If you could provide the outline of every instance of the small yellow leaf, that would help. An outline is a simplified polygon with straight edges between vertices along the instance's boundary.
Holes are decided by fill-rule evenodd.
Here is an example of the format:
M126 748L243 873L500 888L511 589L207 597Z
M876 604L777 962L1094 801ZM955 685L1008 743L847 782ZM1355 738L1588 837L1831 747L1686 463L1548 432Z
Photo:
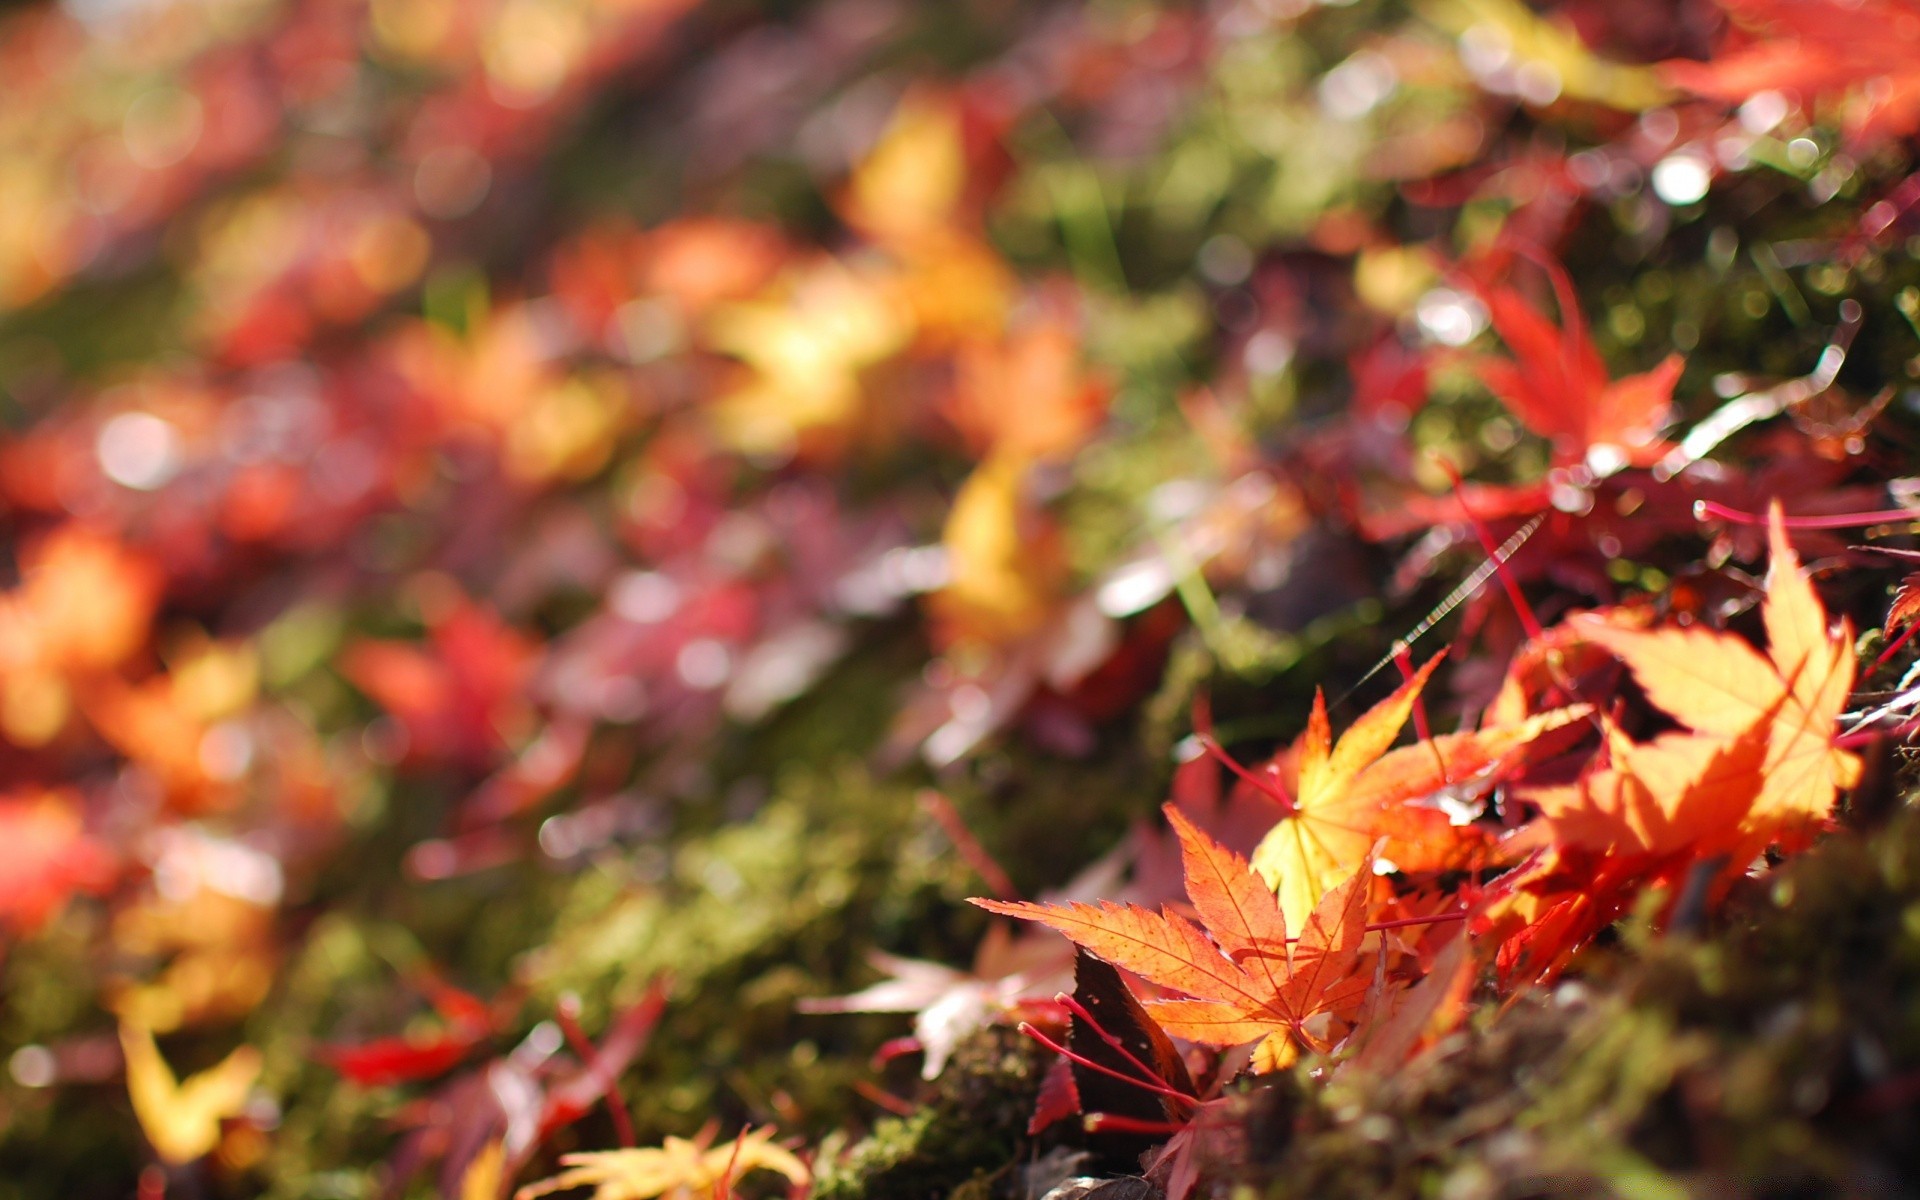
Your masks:
M498 1139L488 1142L469 1164L462 1177L461 1200L495 1200L499 1197L504 1171L504 1143Z
M1587 715L1582 705L1542 713L1518 723L1435 737L1398 750L1390 750L1435 664L1435 658L1391 695L1357 719L1336 742L1332 737L1323 699L1318 698L1295 749L1297 766L1290 811L1267 833L1251 857L1253 867L1277 894L1289 928L1300 928L1327 891L1368 862L1377 839L1388 838L1385 856L1405 870L1451 869L1474 849L1475 830L1454 826L1442 810L1410 803L1449 787L1487 786L1515 764L1535 738Z
M944 642L1006 643L1034 631L1045 622L1060 591L1064 569L1056 534L1045 514L1025 500L1022 491L1030 463L1024 457L996 454L978 466L961 487L950 510L942 538L949 565L949 582L930 602Z
M1855 672L1851 627L1844 619L1834 631L1786 536L1778 501L1769 509L1770 568L1762 614L1769 641L1765 655L1734 634L1703 628L1624 629L1590 616L1576 619L1589 641L1620 657L1653 704L1698 734L1728 742L1758 730L1765 743L1764 758L1748 773L1743 814L1734 814L1742 831L1764 842L1801 838L1830 816L1839 790L1856 783L1861 760L1835 741L1840 715L1850 694Z
M710 1148L711 1127L692 1140L668 1136L659 1148L637 1148L569 1154L560 1159L569 1170L519 1189L514 1200L528 1200L555 1192L583 1187L595 1187L593 1200L648 1200L662 1196L691 1200L713 1194L723 1180L731 1181L752 1170L771 1170L800 1185L811 1179L807 1166L789 1151L771 1141L776 1130L769 1126L741 1133L741 1137Z
M879 142L854 171L848 187L847 205L851 219L881 242L910 242L950 223L966 182L967 167L957 107L928 95L914 95L902 102Z
M239 1115L262 1068L260 1052L250 1046L240 1046L219 1063L180 1082L162 1057L148 1028L125 1020L120 1028L129 1094L136 1117L157 1154L165 1161L176 1165L192 1162L213 1150L219 1142L221 1121Z

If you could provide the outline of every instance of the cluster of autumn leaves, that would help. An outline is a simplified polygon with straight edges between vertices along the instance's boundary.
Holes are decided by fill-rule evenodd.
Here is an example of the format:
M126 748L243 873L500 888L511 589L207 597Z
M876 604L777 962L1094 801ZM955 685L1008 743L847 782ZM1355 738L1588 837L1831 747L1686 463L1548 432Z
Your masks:
M1764 652L1727 631L1655 622L1636 608L1574 614L1524 648L1480 731L1429 736L1391 750L1438 659L1332 740L1324 697L1316 697L1305 733L1269 763L1242 769L1209 739L1204 744L1284 814L1247 858L1211 838L1177 803L1164 806L1181 848L1186 899L1158 910L1119 902L974 902L989 911L1046 926L1137 978L1148 999L1117 1032L1072 1001L1070 1022L1090 1024L1099 1035L1253 1050L1211 1061L1216 1083L1242 1062L1257 1073L1290 1067L1304 1051L1360 1071L1392 1071L1458 1024L1485 978L1506 996L1554 977L1599 930L1656 888L1669 915L1685 894L1705 903L1773 853L1797 850L1831 822L1839 792L1859 779L1860 759L1842 747L1838 721L1855 675L1851 627L1830 625L1774 508L1768 517L1769 566L1763 593ZM1089 1068L1170 1100L1165 1146L1147 1162L1151 1177L1178 1197L1207 1169L1193 1158L1192 1133L1203 1103L1186 1068L1131 1055L1120 1072L1048 1040L1079 1072ZM1624 666L1654 709L1677 727L1640 740L1621 729L1630 716L1607 680L1612 662ZM1450 820L1450 811L1500 788L1507 829ZM1068 1089L1068 1100L1045 1096L1037 1124L1088 1107ZM1087 1112L1090 1130L1113 1125Z
M1650 887L1723 886L1770 850L1800 847L1830 820L1838 791L1856 780L1860 761L1835 739L1854 673L1850 630L1831 627L1774 510L1770 530L1771 562L1762 609L1768 642L1765 654L1734 634L1695 627L1648 628L1645 615L1628 610L1579 614L1529 648L1509 685L1568 703L1542 713L1392 749L1434 662L1332 741L1323 699L1294 747L1246 777L1278 799L1285 814L1246 859L1217 843L1172 805L1167 810L1183 849L1188 910L1155 912L1136 905L975 901L990 911L1041 923L1140 977L1161 995L1146 1009L1165 1032L1210 1047L1254 1045L1255 1071L1286 1067L1301 1052L1364 1047L1404 1000L1398 993L1447 957L1440 984L1454 1006L1416 1005L1428 1038L1463 1016L1465 972L1497 964L1506 987L1524 986L1556 975L1578 949ZM1626 734L1589 679L1595 653L1620 660L1655 707L1682 726L1641 742ZM1499 786L1539 816L1495 839L1476 824L1454 824L1433 799L1445 791L1456 804ZM1539 782L1572 733L1587 748L1570 782ZM1471 877L1493 866L1505 869L1489 884Z

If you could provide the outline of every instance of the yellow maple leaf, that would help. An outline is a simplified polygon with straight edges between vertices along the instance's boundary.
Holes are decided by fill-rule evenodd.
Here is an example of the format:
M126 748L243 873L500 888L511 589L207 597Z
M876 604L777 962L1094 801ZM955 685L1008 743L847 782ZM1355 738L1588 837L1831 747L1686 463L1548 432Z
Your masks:
M751 369L750 378L715 402L713 412L719 431L728 444L750 454L791 454L808 438L843 436L862 416L865 408L861 372L901 350L913 332L877 282L831 262L792 274L780 295L723 306L713 311L705 331L711 346L735 357Z
M1764 655L1735 634L1698 627L1635 631L1592 618L1578 618L1586 637L1623 659L1653 704L1708 741L1693 757L1702 759L1714 749L1757 734L1765 739L1764 753L1745 772L1745 812L1737 815L1738 831L1764 842L1803 836L1830 813L1838 791L1858 780L1859 758L1834 743L1838 717L1848 698L1855 671L1850 623L1831 631L1825 612L1787 538L1778 502L1769 511L1770 566L1761 613L1769 644Z
M844 203L850 220L878 241L892 244L911 243L951 224L966 180L967 165L958 107L932 94L920 93L904 98L879 141L851 174Z
M120 1029L129 1096L138 1122L160 1159L175 1165L189 1163L209 1153L220 1143L221 1121L239 1115L262 1068L261 1054L251 1046L241 1045L215 1066L179 1081L158 1050L150 1030L135 1022L123 1020Z
M664 1195L679 1200L717 1194L720 1185L755 1169L775 1171L797 1185L809 1182L809 1169L794 1154L771 1141L776 1131L770 1126L743 1132L738 1138L713 1147L714 1128L710 1125L692 1139L667 1137L659 1148L634 1148L563 1155L560 1162L571 1169L519 1189L514 1200L529 1200L558 1191L594 1186L593 1200L647 1200Z
M1463 850L1470 850L1474 834L1453 825L1444 810L1408 804L1451 787L1484 785L1515 762L1521 750L1541 735L1588 714L1585 705L1559 709L1517 723L1436 737L1389 753L1438 660L1437 656L1387 698L1359 718L1336 742L1332 738L1323 696L1317 694L1307 727L1296 744L1297 777L1287 813L1255 848L1251 865L1277 893L1289 927L1300 928L1329 889L1353 874L1384 837L1383 856L1407 871L1448 867Z
M468 1165L461 1178L460 1200L496 1200L500 1193L505 1171L505 1157L504 1144L500 1139L489 1140Z
M957 493L941 537L950 570L947 585L929 599L942 644L969 643L1002 646L1041 627L1053 611L1065 578L1064 552L1050 517L1023 496L1030 463L1023 456L995 454L975 469Z

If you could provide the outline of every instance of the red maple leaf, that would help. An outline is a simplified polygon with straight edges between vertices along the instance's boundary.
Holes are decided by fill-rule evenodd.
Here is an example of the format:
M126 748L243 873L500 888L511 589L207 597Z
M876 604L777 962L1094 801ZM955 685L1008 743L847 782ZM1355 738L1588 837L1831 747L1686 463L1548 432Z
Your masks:
M341 661L341 672L392 714L406 734L406 757L413 761L459 763L474 766L491 765L513 737L522 731L527 716L521 695L538 653L535 646L486 607L455 597L429 619L429 648L394 640L362 640L349 647Z
M55 913L74 892L101 892L112 880L114 869L111 855L86 832L75 797L66 791L25 791L0 796L0 883L0 924L18 930L33 930Z
M1513 354L1512 360L1483 356L1474 365L1483 382L1524 426L1553 443L1556 458L1567 463L1593 462L1616 470L1623 465L1648 465L1665 451L1657 437L1670 412L1673 390L1684 364L1679 354L1671 355L1650 371L1613 380L1585 328L1585 321L1570 279L1558 263L1542 255L1537 258L1553 284L1561 322L1559 328L1515 289L1502 283L1479 288L1493 327Z
M1718 0L1737 23L1708 63L1676 59L1661 65L1668 82L1700 95L1727 101L1743 101L1760 92L1792 92L1842 101L1848 135L1865 142L1900 137L1920 129L1920 4L1912 0Z

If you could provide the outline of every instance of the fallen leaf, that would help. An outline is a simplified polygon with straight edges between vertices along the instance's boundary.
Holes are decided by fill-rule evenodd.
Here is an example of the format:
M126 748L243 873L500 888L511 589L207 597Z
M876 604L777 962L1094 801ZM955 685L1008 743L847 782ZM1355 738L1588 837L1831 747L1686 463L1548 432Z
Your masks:
M64 790L42 791L28 789L0 796L0 883L0 923L16 931L30 931L39 927L76 893L104 891L115 873L113 856L86 831L76 795Z
M1679 354L1671 355L1650 371L1613 380L1586 330L1572 285L1559 264L1544 259L1562 308L1559 329L1512 287L1497 285L1480 289L1492 326L1515 356L1512 360L1484 357L1474 363L1483 382L1526 428L1550 440L1560 460L1613 468L1649 462L1665 451L1657 436L1670 415L1672 393L1684 364Z
M503 1141L491 1140L467 1167L461 1182L460 1200L497 1200L503 1184L505 1148Z
M1292 925L1304 922L1330 888L1356 872L1380 837L1388 840L1381 854L1405 872L1459 867L1481 837L1475 830L1455 825L1444 810L1410 804L1446 789L1485 789L1510 768L1533 739L1586 715L1584 706L1557 709L1511 725L1440 736L1389 752L1438 660L1437 656L1392 694L1362 716L1334 743L1322 696L1317 695L1308 725L1293 749L1298 768L1289 811L1267 834L1251 855L1254 868L1279 895L1281 910Z
M1011 937L1006 926L995 923L978 948L971 971L932 962L873 952L868 961L888 977L860 991L845 996L804 999L797 1003L799 1011L811 1013L913 1012L915 1037L923 1056L922 1077L931 1081L939 1075L961 1039L1014 1008L1019 1002L1053 995L1065 981L1065 960L1058 942L1050 938Z
M1765 754L1744 779L1751 795L1737 827L1744 834L1767 841L1801 839L1830 814L1838 791L1858 779L1859 758L1835 743L1838 717L1850 693L1855 667L1849 622L1834 631L1786 536L1779 504L1769 510L1770 566L1761 613L1769 642L1765 655L1734 634L1698 627L1635 631L1590 618L1577 619L1591 640L1621 657L1654 705L1699 734L1728 745L1758 727L1765 729ZM1677 778L1662 762L1662 778ZM1670 741L1657 754L1675 752Z
M1355 1069L1380 1075L1399 1069L1423 1046L1453 1030L1463 1018L1474 980L1473 957L1467 936L1456 936L1440 953L1429 973L1417 984L1405 991L1383 1019L1366 1024L1356 1056L1349 1061Z
M1753 856L1735 850L1758 784L1767 749L1769 727L1762 721L1733 739L1678 733L1665 734L1647 743L1634 743L1609 722L1605 731L1609 765L1589 771L1573 784L1526 791L1523 798L1537 805L1551 825L1556 842L1619 854L1665 855L1688 851L1697 856L1725 852L1742 864Z
M713 1194L717 1184L755 1170L774 1171L800 1186L811 1180L807 1166L789 1151L771 1141L776 1131L771 1126L744 1132L737 1139L711 1147L714 1131L711 1126L692 1139L667 1137L660 1148L636 1148L562 1155L561 1163L570 1169L516 1191L516 1200L526 1200L564 1190L583 1187L595 1187L593 1200L650 1200L661 1195L686 1200Z
M1116 1115L1146 1124L1181 1123L1192 1105L1166 1094L1165 1088L1190 1098L1196 1094L1194 1084L1173 1043L1127 987L1117 969L1083 949L1076 952L1073 997L1087 1015L1071 1012L1067 1046L1080 1061L1069 1060L1072 1089L1080 1113ZM1146 1146L1135 1144L1131 1130L1107 1135L1137 1156Z
M1710 61L1675 60L1660 64L1661 75L1674 86L1715 99L1739 103L1762 91L1844 99L1847 130L1854 138L1874 140L1902 136L1920 128L1920 31L1911 4L1898 0L1718 0L1741 29L1730 30Z
M1261 1042L1255 1065L1266 1071L1293 1061L1297 1043L1324 1050L1329 1041L1307 1028L1310 1019L1350 1007L1365 991L1367 981L1350 978L1364 939L1371 864L1328 892L1306 922L1297 942L1290 942L1278 902L1245 860L1216 844L1169 804L1165 811L1181 840L1189 896L1206 929L1182 917L1114 903L1052 905L975 899L971 902L990 911L1046 924L1093 953L1158 985L1193 998L1153 1001L1147 1010L1168 1033L1206 1044L1224 1046Z
M240 1115L263 1066L260 1052L250 1046L239 1046L217 1065L179 1081L160 1053L149 1030L135 1023L122 1021L120 1038L126 1065L127 1086L135 1115L156 1153L166 1162L181 1166L207 1155L220 1143L221 1121Z

